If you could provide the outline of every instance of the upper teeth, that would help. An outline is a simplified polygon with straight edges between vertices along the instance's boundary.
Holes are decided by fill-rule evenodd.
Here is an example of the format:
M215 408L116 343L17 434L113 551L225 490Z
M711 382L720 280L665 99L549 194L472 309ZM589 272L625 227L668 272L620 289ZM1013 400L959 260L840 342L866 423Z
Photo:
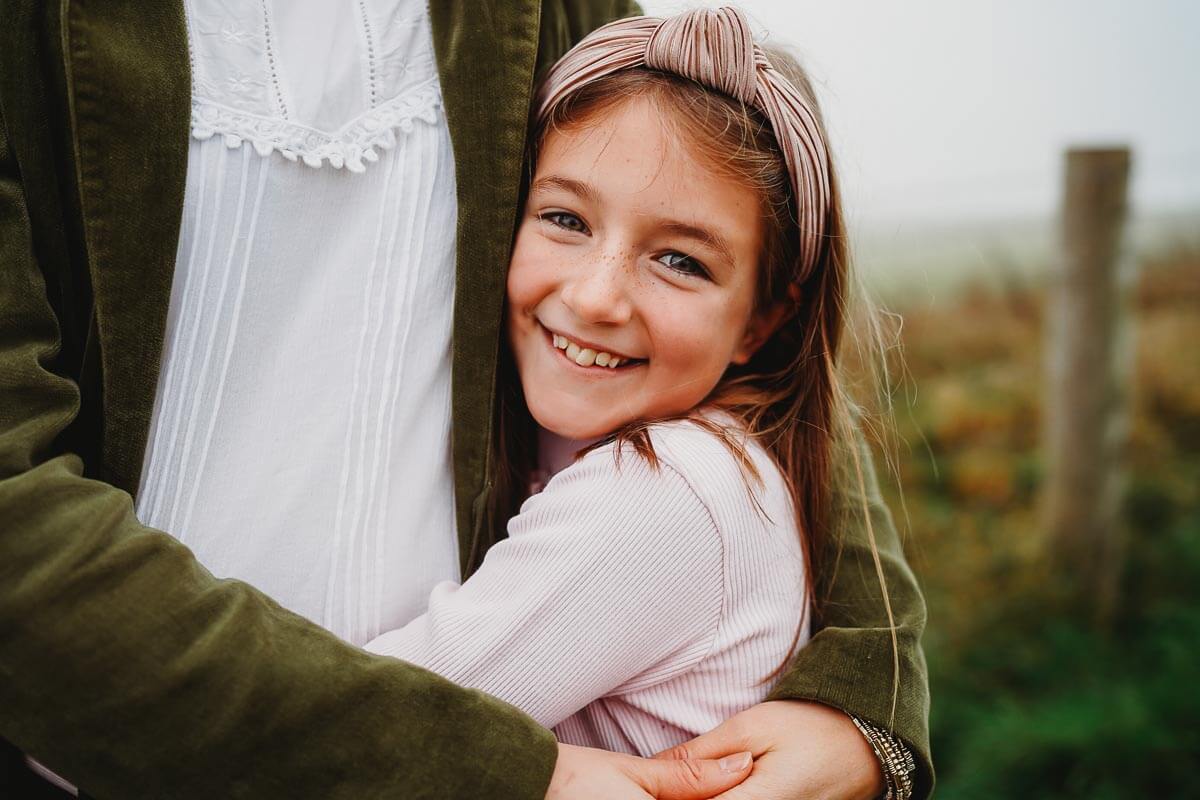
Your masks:
M582 347L558 334L553 334L553 345L560 350L565 350L566 356L580 366L596 366L612 368L618 367L624 359L614 356L607 352L602 351L598 352L594 349Z

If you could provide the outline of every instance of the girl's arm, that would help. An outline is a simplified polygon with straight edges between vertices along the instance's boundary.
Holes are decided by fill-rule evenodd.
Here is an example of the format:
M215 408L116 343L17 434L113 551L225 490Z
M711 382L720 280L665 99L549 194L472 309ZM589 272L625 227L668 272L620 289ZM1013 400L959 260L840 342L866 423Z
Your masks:
M366 649L424 666L464 686L479 689L514 704L546 726L555 725L585 705L636 678L649 684L667 679L703 658L715 639L724 596L723 549L720 534L706 508L681 475L663 461L657 471L637 455L627 454L616 469L611 449L591 453L556 477L542 493L530 499L510 525L510 537L491 547L480 569L461 586L444 582L433 590L427 612L402 628L380 635Z
M925 623L924 601L904 557L890 514L880 498L869 454L860 437L857 443L865 493L843 485L836 496L843 522L840 557L817 572L818 596L827 599L819 619L824 626L799 653L768 701L743 711L707 733L664 754L673 758L713 758L748 749L756 756L753 774L728 797L740 800L823 797L850 800L926 798L934 781L928 746L928 684L919 639ZM887 586L896 630L895 655L871 545L873 533ZM900 666L893 726L891 722L895 665ZM851 486L858 483L851 460Z

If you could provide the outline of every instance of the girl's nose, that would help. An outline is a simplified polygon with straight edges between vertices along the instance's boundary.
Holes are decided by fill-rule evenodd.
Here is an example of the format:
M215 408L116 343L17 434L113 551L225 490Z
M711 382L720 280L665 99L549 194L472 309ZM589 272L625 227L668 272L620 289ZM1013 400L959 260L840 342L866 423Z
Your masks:
M632 315L632 305L628 293L629 269L623 258L604 256L599 261L581 266L575 276L563 285L561 292L562 300L575 314L582 321L594 324L621 324L629 321Z

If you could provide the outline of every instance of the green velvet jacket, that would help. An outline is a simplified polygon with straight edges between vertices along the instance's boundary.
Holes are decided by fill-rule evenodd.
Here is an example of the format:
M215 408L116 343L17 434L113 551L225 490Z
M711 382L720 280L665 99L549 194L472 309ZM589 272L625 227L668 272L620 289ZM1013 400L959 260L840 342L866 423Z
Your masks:
M407 664L366 654L283 608L245 583L215 579L171 536L142 527L132 513L156 387L184 192L190 87L183 3L139 0L0 0L0 749L12 764L19 749L34 755L98 797L537 798L543 795L555 761L554 737L516 709ZM453 377L454 460L462 568L468 575L496 535L485 521L492 455L489 444L504 277L516 217L525 128L533 76L598 24L635 10L627 0L435 2L431 6L435 46L457 166L459 214ZM919 644L926 609L889 516L872 484L867 498L897 621L900 675L893 711L893 649L864 525L854 522L844 533L839 565L822 578L830 600L817 633L773 695L815 699L895 729L919 754L921 793L929 791L926 672Z

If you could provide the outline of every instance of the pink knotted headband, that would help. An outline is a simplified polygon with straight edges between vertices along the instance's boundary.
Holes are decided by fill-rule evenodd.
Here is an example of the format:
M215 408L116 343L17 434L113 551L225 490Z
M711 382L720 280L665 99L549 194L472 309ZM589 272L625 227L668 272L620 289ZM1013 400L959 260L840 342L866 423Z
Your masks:
M538 100L537 119L542 124L556 106L585 85L624 69L643 67L682 76L716 90L759 110L770 124L790 172L800 230L801 264L797 279L806 279L817 260L831 196L827 150L814 112L789 80L773 68L763 50L755 44L746 18L738 8L726 7L717 10L699 9L667 18L635 17L614 21L589 34L551 68L543 84Z

